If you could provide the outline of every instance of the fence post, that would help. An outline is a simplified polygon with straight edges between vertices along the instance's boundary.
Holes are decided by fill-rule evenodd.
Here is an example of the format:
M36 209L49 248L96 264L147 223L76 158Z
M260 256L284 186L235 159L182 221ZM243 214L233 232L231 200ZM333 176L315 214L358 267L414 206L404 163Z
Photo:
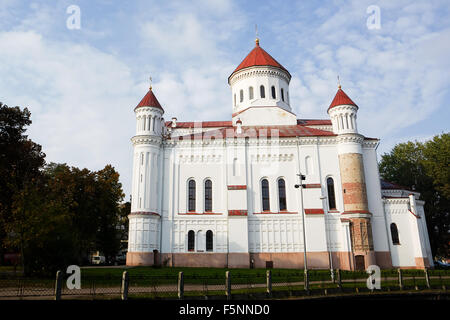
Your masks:
M428 269L426 266L424 269L426 284L428 289L430 289L431 285L430 287L430 281Z
M341 270L339 269L337 269L337 285L340 291L341 290L342 292L342 285L341 274Z
M308 269L305 269L304 272L304 289L307 293L308 295L309 293L309 276Z
M226 271L226 293L225 291L227 298L227 300L230 300L231 298L231 278L230 271Z
M184 276L183 272L179 272L178 279L178 297L180 300L184 299Z
M58 270L56 274L55 292L55 300L61 300L62 281L62 274L60 270Z
M272 275L271 270L267 270L266 274L266 278L267 292L268 296L271 297L272 295Z
M400 268L398 269L398 273L399 289L402 290L403 290L403 281L402 272Z
M129 278L128 272L126 271L123 272L122 281L122 289L121 296L122 300L127 300L128 296Z

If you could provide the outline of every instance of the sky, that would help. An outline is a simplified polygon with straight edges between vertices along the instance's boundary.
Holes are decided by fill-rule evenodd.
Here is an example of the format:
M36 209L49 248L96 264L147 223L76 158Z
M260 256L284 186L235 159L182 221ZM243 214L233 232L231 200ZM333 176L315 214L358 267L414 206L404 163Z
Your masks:
M424 141L449 130L450 106L450 7L447 0L439 1L374 1L273 1L198 0L190 1L109 1L103 0L37 1L1 0L0 5L0 101L9 106L27 107L31 112L33 122L27 132L32 140L42 145L48 162L66 163L71 166L99 170L107 164L113 165L119 173L127 200L131 191L132 147L130 139L135 134L135 120L133 109L147 92L151 76L153 90L165 111L164 118L169 121L174 115L180 121L231 120L232 100L227 78L254 46L256 24L261 46L291 73L290 92L291 106L299 119L328 119L327 109L337 91L337 78L339 74L342 88L358 106L358 129L363 135L381 139L377 152L379 156L390 151L398 143L417 140Z

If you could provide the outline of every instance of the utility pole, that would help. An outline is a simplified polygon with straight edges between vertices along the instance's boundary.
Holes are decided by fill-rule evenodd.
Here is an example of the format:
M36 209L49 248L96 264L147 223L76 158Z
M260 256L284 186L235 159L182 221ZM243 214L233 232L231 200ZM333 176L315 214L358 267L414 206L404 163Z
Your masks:
M303 202L303 188L306 186L302 183L306 178L306 176L301 174L296 174L299 176L300 184L296 184L294 188L300 188L300 196L302 212L302 219L303 239L303 248L304 260L305 286L305 290L308 290L308 286L307 281L308 283L307 275L307 271L308 269L307 264L306 243L306 237L305 218L305 214Z

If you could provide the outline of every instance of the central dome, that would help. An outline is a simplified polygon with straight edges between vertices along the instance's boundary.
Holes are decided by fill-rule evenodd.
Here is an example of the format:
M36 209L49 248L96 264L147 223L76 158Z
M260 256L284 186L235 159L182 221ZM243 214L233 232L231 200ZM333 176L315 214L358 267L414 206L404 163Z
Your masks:
M256 44L254 48L245 58L232 73L229 78L230 79L232 75L241 70L247 68L255 66L268 66L275 67L281 69L286 72L290 75L287 69L285 68L278 62L268 53L260 47L259 43L259 39L256 39Z

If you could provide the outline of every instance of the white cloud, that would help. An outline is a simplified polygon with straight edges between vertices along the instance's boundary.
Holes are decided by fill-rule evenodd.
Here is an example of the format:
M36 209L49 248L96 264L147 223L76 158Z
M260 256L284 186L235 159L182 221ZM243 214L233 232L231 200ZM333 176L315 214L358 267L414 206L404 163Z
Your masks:
M48 41L35 32L1 32L0 43L4 44L6 49L0 51L0 85L3 89L0 101L10 105L19 105L31 109L33 123L29 129L30 138L41 144L47 156L47 161L66 162L71 165L97 170L110 162L121 173L124 186L126 190L130 180L130 168L131 148L129 140L134 132L134 119L132 111L138 97L144 93L137 90L128 68L116 57L99 51L87 45Z

